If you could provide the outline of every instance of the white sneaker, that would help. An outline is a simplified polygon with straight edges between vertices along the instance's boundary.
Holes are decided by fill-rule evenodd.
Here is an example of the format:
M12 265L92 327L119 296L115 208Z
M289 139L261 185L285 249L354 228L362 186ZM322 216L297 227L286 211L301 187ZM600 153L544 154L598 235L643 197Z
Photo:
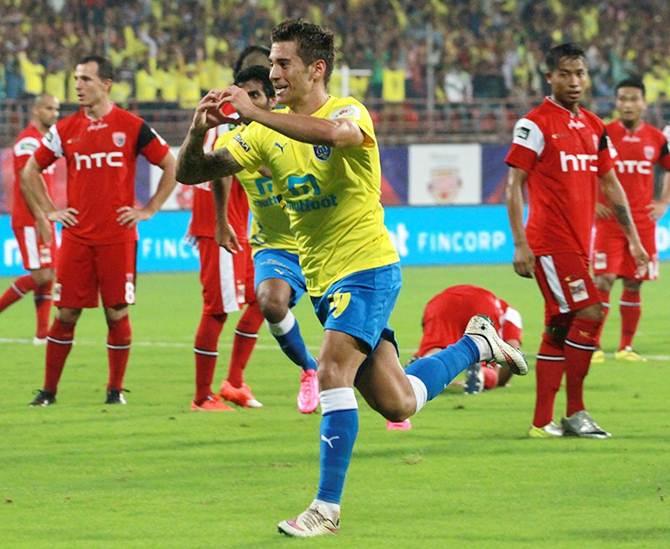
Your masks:
M470 336L481 337L487 342L491 350L493 360L502 365L507 365L515 375L526 375L528 372L528 366L522 353L504 341L498 334L489 318L483 315L476 315L471 318L466 327L465 334Z
M584 438L605 439L609 438L613 435L600 427L586 410L581 410L566 418L562 418L561 423L565 436L575 436Z
M539 438L548 439L560 437L564 436L564 431L562 427L558 425L553 421L542 427L537 427L532 424L527 435L531 438Z
M292 537L312 537L329 534L336 534L339 529L339 513L335 516L323 505L313 502L308 509L293 519L285 520L281 522L277 525L279 532Z

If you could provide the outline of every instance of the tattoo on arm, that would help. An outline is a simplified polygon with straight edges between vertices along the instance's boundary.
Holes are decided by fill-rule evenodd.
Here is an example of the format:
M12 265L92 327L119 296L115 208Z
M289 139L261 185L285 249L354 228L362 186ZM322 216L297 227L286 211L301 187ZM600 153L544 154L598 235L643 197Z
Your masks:
M209 153L203 151L202 139L188 139L186 143L183 145L178 158L177 179L183 183L194 184L234 174L241 170L242 167L225 148L219 149Z
M629 227L631 225L631 221L629 209L624 205L620 204L616 204L612 206L617 220L620 225L625 228Z

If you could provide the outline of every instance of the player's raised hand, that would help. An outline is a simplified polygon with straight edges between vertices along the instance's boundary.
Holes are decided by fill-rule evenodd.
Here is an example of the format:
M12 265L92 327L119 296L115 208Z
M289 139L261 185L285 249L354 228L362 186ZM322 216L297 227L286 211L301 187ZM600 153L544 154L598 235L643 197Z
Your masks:
M664 215L668 208L668 204L663 202L657 201L653 201L651 204L647 205L647 210L652 220L656 221L660 219Z
M231 119L221 112L219 108L222 102L223 90L214 89L209 91L200 101L197 105L192 123L192 127L199 130L206 130L222 124L231 122Z
M118 214L116 221L121 225L131 227L135 226L138 222L146 220L153 216L153 212L145 208L138 208L127 206L123 206L116 210Z
M218 244L232 254L242 251L242 246L241 246L234 230L230 224L226 222L221 222L217 219L216 226L216 240Z
M522 243L515 246L513 262L515 272L520 276L527 278L532 278L534 273L535 257L527 243Z
M644 276L647 272L649 264L649 256L642 244L638 242L630 243L629 248L631 255L635 261L637 268L637 276L640 278Z
M246 90L234 85L225 89L222 94L220 108L226 103L229 103L242 118L252 119L252 114L257 107L253 104Z
M69 207L64 209L54 211L47 214L47 219L52 222L59 222L65 226L70 227L74 226L78 224L77 214L78 216L79 212L75 208Z

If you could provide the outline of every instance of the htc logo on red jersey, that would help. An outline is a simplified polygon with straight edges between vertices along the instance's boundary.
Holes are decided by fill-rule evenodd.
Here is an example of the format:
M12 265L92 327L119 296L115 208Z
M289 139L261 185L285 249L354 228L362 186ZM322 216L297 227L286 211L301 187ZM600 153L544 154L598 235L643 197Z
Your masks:
M587 171L592 172L597 172L598 168L597 163L598 159L598 155L594 154L585 154L581 153L575 154L570 154L560 150L560 164L562 172L583 172Z
M622 174L635 174L648 175L652 173L652 168L653 164L649 161L645 160L616 160L615 163L617 171Z
M123 167L123 153L119 151L114 152L99 152L88 155L75 152L74 155L76 170L79 171L83 169L101 168L105 166L112 167Z

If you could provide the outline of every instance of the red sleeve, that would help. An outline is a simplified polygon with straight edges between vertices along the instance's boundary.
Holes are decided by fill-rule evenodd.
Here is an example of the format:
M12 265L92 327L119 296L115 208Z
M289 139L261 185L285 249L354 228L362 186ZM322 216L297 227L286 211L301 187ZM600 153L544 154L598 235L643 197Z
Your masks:
M57 158L54 152L48 148L42 143L33 155L37 163L42 170L46 169L49 165L53 163Z
M158 133L143 122L138 136L137 147L137 152L146 157L149 162L155 165L159 164L170 150L168 145Z
M505 159L506 164L512 167L521 169L528 173L532 170L537 160L537 154L533 150L521 145L513 144L510 149Z
M614 166L613 160L617 157L617 153L609 138L605 129L603 127L602 132L600 137L598 151L598 175L602 176L611 170Z

